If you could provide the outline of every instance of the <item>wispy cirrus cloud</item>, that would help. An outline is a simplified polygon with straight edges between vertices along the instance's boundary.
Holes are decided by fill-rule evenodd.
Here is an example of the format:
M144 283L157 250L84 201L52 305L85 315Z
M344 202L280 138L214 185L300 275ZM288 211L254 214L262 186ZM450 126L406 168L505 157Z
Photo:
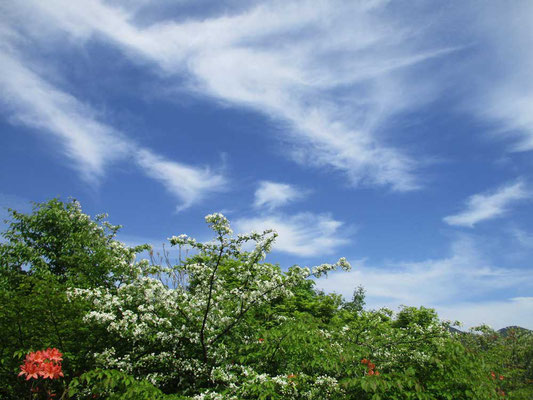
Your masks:
M342 171L352 184L387 186L402 191L419 188L416 171L421 163L377 133L390 116L433 99L435 88L424 67L425 63L449 53L455 48L438 45L426 46L422 27L390 17L387 11L388 1L352 2L294 0L289 2L269 1L233 13L178 22L160 19L139 25L134 11L99 1L82 1L74 3L64 0L54 0L49 2L31 1L16 7L19 11L28 7L32 9L33 25L23 28L38 33L62 30L81 40L100 38L116 45L134 60L140 57L153 62L163 74L186 77L189 89L196 94L209 96L229 103L252 108L267 114L288 127L283 138L292 144L290 154L299 164Z
M265 208L272 210L279 207L300 199L304 196L304 191L293 185L283 183L268 181L260 181L255 193L254 208Z
M478 116L484 120L495 122L496 126L490 134L510 140L509 150L518 152L533 150L533 115L531 111L533 103L533 34L531 28L533 21L533 3L526 0L515 2L511 5L498 2L489 2L475 8L476 17L472 25L473 35L483 46L485 50L473 65L479 71L485 69L474 80L475 84L470 86L475 98L469 101L469 108Z
M177 208L181 210L204 198L206 194L220 191L226 180L223 175L206 167L198 167L166 159L139 145L124 134L105 123L100 121L92 108L66 92L54 86L27 67L25 63L5 49L0 55L0 63L3 69L0 79L0 103L12 122L34 128L38 133L50 135L59 143L63 153L69 159L68 165L76 169L84 181L96 186L104 174L107 166L114 162L123 161L134 161L146 175L162 183L169 191L182 202Z
M281 138L291 146L283 150L301 165L342 172L351 184L390 187L401 192L421 187L420 168L430 156L411 153L401 145L401 138L386 133L394 130L390 123L397 114L424 106L449 89L451 82L466 89L462 96L469 111L492 124L492 132L513 139L511 150L524 151L533 149L533 122L529 113L533 90L531 75L533 63L530 1L515 2L512 7L490 3L483 6L464 4L459 7L441 7L434 13L419 3L407 13L386 0L347 3L342 1L314 1L306 0L251 2L204 15L170 17L156 10L164 6L137 0L134 7L126 7L124 1L111 4L100 0L81 0L74 3L66 0L30 1L2 6L3 21L41 46L64 39L64 31L69 34L70 42L82 44L91 40L105 41L121 49L133 62L148 61L158 74L176 78L176 85L183 85L192 93L235 105L249 107L270 116L284 127ZM468 56L445 63L457 50L469 48ZM475 23L464 25L462 17L476 14Z
M483 221L499 217L505 214L511 204L529 198L531 195L524 182L520 181L500 187L494 191L486 193L472 195L466 202L466 209L458 214L445 217L443 221L450 225L472 227L476 224Z
M38 132L45 133L53 136L60 143L63 153L69 160L69 164L76 168L84 180L93 184L97 183L102 176L106 165L127 155L131 147L122 135L114 129L107 125L97 121L94 111L69 94L54 87L31 70L19 59L7 52L0 53L0 64L2 64L2 74L0 74L0 101L6 109L12 122L32 127Z
M517 240L519 244L525 248L532 249L533 249L533 234L518 228L513 228L511 231L512 236Z
M195 202L203 198L206 194L223 190L227 181L221 174L214 173L207 167L203 168L193 167L168 160L145 149L140 149L137 153L136 159L147 175L161 182L169 192L183 201L177 208L177 211L181 211L189 207Z
M240 218L234 221L234 230L239 232L262 231L268 229L274 229L279 235L272 250L304 257L310 257L325 254L330 254L336 251L340 247L349 243L346 227L344 223L334 219L330 216L326 214L317 214L306 212L293 215L278 214L246 218Z

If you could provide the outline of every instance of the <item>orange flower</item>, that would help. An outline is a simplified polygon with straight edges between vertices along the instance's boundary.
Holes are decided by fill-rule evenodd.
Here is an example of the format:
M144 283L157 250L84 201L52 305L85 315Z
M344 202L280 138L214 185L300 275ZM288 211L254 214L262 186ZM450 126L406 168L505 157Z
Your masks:
M44 353L46 357L47 358L51 361L55 361L58 362L62 361L62 356L63 354L56 348L48 348Z
M26 356L24 364L20 366L21 371L17 376L22 376L26 375L26 380L33 379L37 379L42 376L45 379L56 379L64 376L61 369L62 353L56 348L49 348L44 351L38 351L30 353Z
M36 352L30 353L26 356L26 359L28 362L41 363L47 358L43 351L37 351Z
M374 371L373 370L369 370L368 373L368 375L374 375Z
M378 376L380 375L379 371L375 371L375 375Z
M297 378L296 377L296 375L294 374L290 374L286 377L289 379Z
M370 361L365 358L364 357L361 361L362 364L368 364L369 362Z
M43 366L43 370L42 375L44 379L56 379L64 376L61 370L61 365L50 362L48 363L44 363Z
M265 339L263 338L259 338L258 341L259 343L263 343Z
M24 364L20 366L21 371L18 375L18 376L27 375L25 380L28 380L32 378L34 379L38 379L38 378L41 373L41 366L38 364L26 360Z

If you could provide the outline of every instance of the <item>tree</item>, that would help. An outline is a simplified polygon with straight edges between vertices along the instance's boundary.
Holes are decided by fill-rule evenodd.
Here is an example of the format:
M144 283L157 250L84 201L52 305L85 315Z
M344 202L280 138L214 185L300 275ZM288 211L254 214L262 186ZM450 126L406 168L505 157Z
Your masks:
M228 371L228 365L235 364L236 348L257 342L259 333L253 314L279 300L293 295L292 288L302 284L309 275L319 276L338 267L349 269L349 265L344 258L333 264L323 264L312 269L295 266L284 272L276 265L261 262L270 250L277 235L272 230L234 237L227 219L221 213L206 216L206 221L215 233L214 240L202 244L184 234L170 238L171 245L189 247L195 254L180 264L170 267L144 264L144 272L131 282L118 286L114 293L108 290L78 289L75 294L98 306L87 315L87 321L97 326L101 326L120 339L120 344L96 356L96 362L104 368L121 368L126 372L145 377L163 388L180 388L186 395L202 387L214 388L228 384L236 376ZM255 248L251 251L242 251L242 245L255 241ZM171 276L179 276L180 280L170 285L165 284Z
M13 393L21 384L14 373L20 363L20 358L13 355L49 347L58 347L66 354L65 371L66 376L80 373L89 368L84 362L91 354L109 345L107 332L88 328L82 318L89 308L85 301L67 298L68 289L72 287L98 287L113 290L116 282L127 281L135 269L135 255L147 246L130 249L115 239L120 226L114 226L105 221L105 215L97 216L94 220L82 212L79 202L73 200L67 203L54 199L44 203L35 203L32 214L25 214L9 209L10 218L6 231L1 234L5 241L0 244L0 351L0 381L7 384L0 385L0 397L19 399L18 395Z
M511 332L502 338L490 330L474 336L452 335L433 309L405 307L398 312L386 309L364 310L364 289L358 286L351 301L315 290L313 280L337 268L350 269L345 259L311 268L294 266L286 270L264 260L277 238L274 231L233 236L228 219L219 213L205 217L216 237L203 244L184 234L170 238L171 245L185 247L189 256L175 265L134 259L147 245L131 249L115 240L119 227L108 224L103 216L92 218L82 213L79 203L52 201L35 205L33 213L26 215L11 211L12 218L0 247L0 397L11 400L26 397L29 389L16 374L25 352L57 346L63 353L64 398L84 399L96 396L103 399L219 400L274 399L292 400L457 399L491 400L503 398L504 390L512 400L531 398L531 334Z
M97 215L93 220L87 215L83 213L80 204L75 200L64 203L56 198L44 203L35 203L31 214L24 214L11 209L8 210L11 216L7 230L2 235L6 241L0 244L0 267L4 274L13 272L15 276L36 275L43 277L51 275L56 277L59 282L67 282L78 287L91 287L98 286L113 287L117 281L124 279L137 253L150 248L145 245L132 248L128 248L114 238L121 227L113 225L105 220L106 214Z

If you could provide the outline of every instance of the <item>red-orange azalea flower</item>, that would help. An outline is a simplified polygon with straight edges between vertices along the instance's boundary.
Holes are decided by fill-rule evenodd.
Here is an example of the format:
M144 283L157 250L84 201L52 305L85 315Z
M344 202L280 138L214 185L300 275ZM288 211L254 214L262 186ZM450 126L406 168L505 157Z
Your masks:
M63 376L61 364L62 358L62 354L57 348L48 348L47 350L32 352L26 356L24 364L20 366L21 371L17 376L26 376L26 380L33 379L37 379L42 376L45 379L56 379Z
M37 352L30 353L26 356L26 360L30 362L39 363L37 364L44 362L45 359L47 358L43 351L35 351Z
M21 372L17 375L19 376L26 375L26 380L32 379L38 379L41 369L40 365L27 360L24 364L20 366Z
M42 373L43 378L45 379L49 378L50 379L56 379L64 376L61 370L61 366L60 364L56 364L52 362L48 362L43 364Z
M48 359L51 361L59 362L62 361L62 356L63 354L56 348L48 348L47 350L43 352L47 359Z

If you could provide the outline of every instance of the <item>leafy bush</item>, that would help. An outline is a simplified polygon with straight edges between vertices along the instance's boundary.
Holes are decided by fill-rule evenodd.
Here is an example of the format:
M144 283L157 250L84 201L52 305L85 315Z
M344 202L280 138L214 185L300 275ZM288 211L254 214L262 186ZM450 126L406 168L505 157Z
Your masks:
M191 255L174 266L135 259L147 246L128 248L114 239L119 227L106 223L104 215L93 219L82 213L79 203L52 201L36 205L32 214L26 215L11 211L12 218L0 247L0 328L7 334L0 336L0 381L7 383L0 388L1 398L18 399L29 394L26 380L17 376L23 355L38 348L59 347L63 352L63 399L264 399L467 399L532 398L532 332L510 333L504 336L486 329L474 334L453 334L432 309L405 307L396 313L387 309L364 311L364 290L358 287L351 301L314 290L314 279L338 268L351 268L345 259L311 268L294 266L285 271L278 266L263 261L277 238L274 231L233 236L229 222L219 213L205 217L215 236L213 240L202 244L184 234L170 238L171 245L186 248Z
M114 291L116 282L127 280L131 271L135 269L135 255L148 246L129 249L114 239L120 227L109 224L103 214L93 220L82 212L80 205L75 201L63 203L55 199L46 203L35 204L33 214L26 215L10 209L11 219L0 243L0 361L0 398L21 399L20 393L27 389L14 372L18 370L23 355L34 350L50 347L59 347L65 355L64 372L67 378L92 367L85 361L91 358L93 353L109 346L112 339L104 332L90 327L83 322L83 316L91 309L86 302L66 298L68 289L74 287L104 287Z

